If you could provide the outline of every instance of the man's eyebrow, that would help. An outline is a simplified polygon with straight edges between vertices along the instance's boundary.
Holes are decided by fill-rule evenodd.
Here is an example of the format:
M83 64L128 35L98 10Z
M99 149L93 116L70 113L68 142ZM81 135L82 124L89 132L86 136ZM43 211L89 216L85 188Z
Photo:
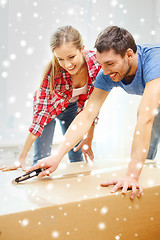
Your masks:
M111 62L113 62L113 60L109 60L104 62L103 63L103 64L107 64ZM98 61L96 62L100 64Z

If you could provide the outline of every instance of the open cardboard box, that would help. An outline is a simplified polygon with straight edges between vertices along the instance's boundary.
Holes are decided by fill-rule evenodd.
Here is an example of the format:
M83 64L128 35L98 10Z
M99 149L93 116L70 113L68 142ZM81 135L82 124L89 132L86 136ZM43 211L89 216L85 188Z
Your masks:
M120 193L110 194L111 187L105 188L100 187L100 183L113 178L124 176L128 164L117 160L110 162L106 162L93 164L79 163L74 163L59 167L51 177L41 179L33 178L20 184L13 185L12 180L16 177L23 174L22 170L4 173L0 173L0 191L1 195L0 222L0 240L29 240L27 239L44 240L56 239L65 240L122 240L160 240L160 169L155 167L144 166L141 176L140 181L144 188L144 192L141 198L130 199L130 191L124 196Z

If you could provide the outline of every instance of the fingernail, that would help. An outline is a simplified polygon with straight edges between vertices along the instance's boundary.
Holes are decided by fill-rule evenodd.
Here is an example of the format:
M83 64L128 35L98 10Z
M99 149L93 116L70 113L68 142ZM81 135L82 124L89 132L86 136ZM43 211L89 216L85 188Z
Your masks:
M134 199L134 195L131 195L131 199Z

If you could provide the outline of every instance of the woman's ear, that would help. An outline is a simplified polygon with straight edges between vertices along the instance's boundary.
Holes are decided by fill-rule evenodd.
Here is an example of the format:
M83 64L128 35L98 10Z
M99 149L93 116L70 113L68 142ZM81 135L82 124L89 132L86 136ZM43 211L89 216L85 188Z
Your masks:
M83 45L82 50L83 51L85 47L85 45Z

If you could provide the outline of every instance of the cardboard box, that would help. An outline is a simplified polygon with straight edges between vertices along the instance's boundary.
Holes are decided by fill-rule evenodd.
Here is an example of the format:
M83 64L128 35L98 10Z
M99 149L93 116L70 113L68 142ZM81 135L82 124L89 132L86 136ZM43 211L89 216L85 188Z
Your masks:
M136 198L133 200L130 199L130 191L124 196L120 193L110 194L111 187L105 188L100 187L100 183L104 182L109 179L124 176L127 168L127 163L116 161L97 164L92 165L77 163L68 164L67 166L63 165L49 178L44 178L40 180L36 178L14 186L11 182L14 178L22 174L21 170L5 173L0 173L0 180L1 205L0 212L0 240L26 240L30 239L41 240L51 240L55 239L66 240L132 240L160 240L160 169L155 167L145 166L141 175L140 181L144 188L144 194L140 199Z

